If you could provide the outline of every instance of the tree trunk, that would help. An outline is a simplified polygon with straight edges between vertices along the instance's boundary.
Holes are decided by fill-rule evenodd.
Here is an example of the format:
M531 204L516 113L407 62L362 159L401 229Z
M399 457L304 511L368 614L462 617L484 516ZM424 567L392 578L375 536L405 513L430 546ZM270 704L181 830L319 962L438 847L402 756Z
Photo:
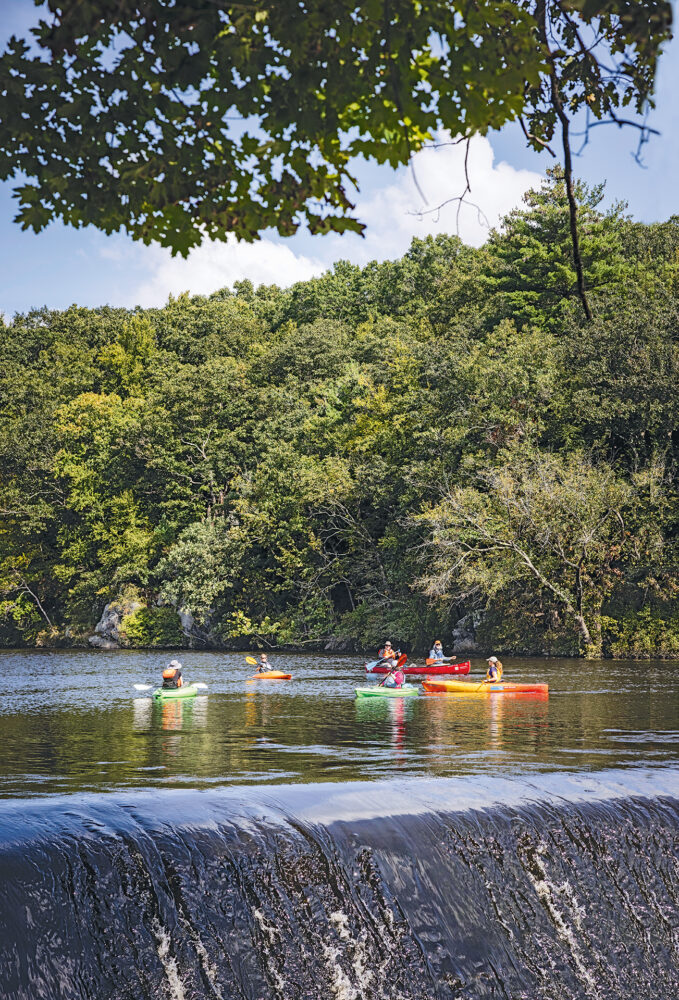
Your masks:
M595 644L593 644L590 632L582 614L576 612L575 617L585 647L591 647Z

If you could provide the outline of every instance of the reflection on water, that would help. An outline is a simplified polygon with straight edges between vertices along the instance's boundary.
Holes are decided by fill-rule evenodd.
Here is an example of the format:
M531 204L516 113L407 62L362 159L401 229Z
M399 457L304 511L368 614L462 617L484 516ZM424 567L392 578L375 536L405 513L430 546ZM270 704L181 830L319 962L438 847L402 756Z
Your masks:
M0 746L0 796L29 795L138 786L203 786L218 784L335 781L381 778L397 775L444 776L459 774L567 769L590 770L643 763L672 764L679 759L679 680L669 664L530 660L505 662L509 678L546 681L550 686L550 697L527 695L432 695L415 698L354 699L354 687L365 679L359 657L278 656L275 665L294 674L290 682L249 685L250 672L242 656L208 653L185 653L185 676L209 684L208 696L155 702L149 697L136 697L132 684L156 681L164 657L146 652L80 652L26 651L0 654L6 693L0 708L3 736ZM480 677L481 661L471 668Z

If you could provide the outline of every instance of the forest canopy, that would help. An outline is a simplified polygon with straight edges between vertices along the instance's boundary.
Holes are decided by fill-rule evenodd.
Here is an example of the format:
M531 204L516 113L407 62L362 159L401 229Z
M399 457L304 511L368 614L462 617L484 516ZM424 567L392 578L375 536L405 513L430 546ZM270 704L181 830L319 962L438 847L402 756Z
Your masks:
M287 645L369 647L386 637L418 651L436 634L449 638L461 620L470 623L480 648L527 652L675 656L679 653L677 455L676 385L679 374L679 218L652 225L635 223L618 206L603 211L601 190L576 187L582 224L582 252L594 315L591 324L581 314L570 253L568 208L562 173L554 172L479 250L449 235L415 241L403 258L360 268L342 261L324 276L283 289L242 283L203 298L180 295L158 309L38 309L5 323L0 342L0 641L5 645L85 642L106 604L132 600L124 631L130 645Z

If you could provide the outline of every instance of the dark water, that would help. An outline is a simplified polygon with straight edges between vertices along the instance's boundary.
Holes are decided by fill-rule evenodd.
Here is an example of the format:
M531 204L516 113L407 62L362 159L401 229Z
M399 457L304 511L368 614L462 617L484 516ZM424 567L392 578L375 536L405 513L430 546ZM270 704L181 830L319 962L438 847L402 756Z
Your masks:
M425 696L410 700L355 701L353 687L365 679L357 658L277 657L275 665L293 672L292 682L251 684L243 657L187 653L185 675L209 683L208 697L162 705L134 695L132 683L154 680L163 661L149 653L0 653L4 695L0 709L0 997L4 1000L505 1000L675 1000L679 993L679 690L676 665L533 660L505 664L512 679L548 681L550 698Z
M664 766L679 763L679 667L671 663L596 662L553 660L505 661L510 679L546 681L550 686L550 698L421 696L416 699L354 699L354 686L367 682L359 657L325 658L294 655L276 657L275 666L292 672L292 682L247 682L251 672L243 656L196 652L185 656L185 676L209 683L209 696L186 702L153 703L148 696L136 696L132 683L156 681L163 661L156 653L42 652L0 653L4 695L0 702L0 796L25 796L138 787L211 787L215 785L367 780L409 775L430 776L610 768L648 763ZM480 675L481 660L472 665Z
M280 1000L481 1000L485 998L571 998L675 1000L679 986L679 773L667 770L534 777L530 783L497 777L440 779L434 782L401 781L259 789L99 795L0 806L0 832L5 845L0 855L0 981L11 1000L249 998Z

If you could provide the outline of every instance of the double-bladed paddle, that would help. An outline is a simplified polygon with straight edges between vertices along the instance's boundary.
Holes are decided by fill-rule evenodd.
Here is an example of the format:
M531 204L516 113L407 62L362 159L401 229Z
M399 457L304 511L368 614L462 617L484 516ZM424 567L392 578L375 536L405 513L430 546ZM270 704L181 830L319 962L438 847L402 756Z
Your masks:
M133 686L135 690L142 692L154 689L154 685L150 684L134 684ZM207 690L208 686L207 683L199 682L190 682L186 684L199 690Z

